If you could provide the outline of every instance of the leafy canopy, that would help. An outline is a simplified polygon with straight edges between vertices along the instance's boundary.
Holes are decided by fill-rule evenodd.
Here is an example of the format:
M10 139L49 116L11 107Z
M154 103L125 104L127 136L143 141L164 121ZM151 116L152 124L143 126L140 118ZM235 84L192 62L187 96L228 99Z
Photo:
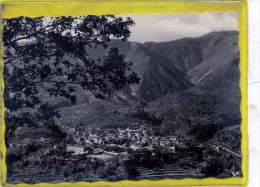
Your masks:
M10 19L4 19L3 40L4 44L4 57L5 65L4 69L5 87L5 104L7 109L7 113L6 117L8 118L8 112L17 111L24 108L28 108L37 109L38 113L33 117L44 119L51 119L52 117L46 103L42 103L40 96L43 92L55 97L63 97L69 99L73 102L76 102L77 98L75 91L76 86L91 92L97 97L105 99L115 91L120 89L127 85L131 84L138 83L139 79L135 73L131 71L131 63L125 61L124 56L120 54L117 48L113 48L109 49L107 54L94 59L88 54L88 49L99 47L107 48L111 39L118 39L127 40L131 34L130 27L134 25L134 21L129 18L116 17L111 15L103 16L92 16L67 17L40 17L34 18L22 17L18 17ZM33 121L31 116L29 122Z

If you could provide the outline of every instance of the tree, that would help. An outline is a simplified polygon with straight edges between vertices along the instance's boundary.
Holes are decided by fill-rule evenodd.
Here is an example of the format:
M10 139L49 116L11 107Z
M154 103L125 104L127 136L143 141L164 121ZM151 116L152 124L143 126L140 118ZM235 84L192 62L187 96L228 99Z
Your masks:
M110 48L106 56L101 56L95 59L91 58L88 53L88 48L95 48L99 46L106 48L111 39L118 39L127 40L131 33L129 28L134 25L134 21L129 18L122 18L109 15L107 16L51 17L39 17L35 18L19 17L3 20L4 24L3 32L4 54L4 60L5 64L4 69L5 90L4 97L6 109L6 121L8 125L17 124L17 122L25 121L38 126L39 121L46 124L59 114L53 112L45 112L53 110L50 108L46 110L46 104L41 99L41 94L46 94L56 97L63 97L68 99L75 103L77 99L75 92L75 87L80 87L93 93L96 97L105 99L115 91L120 89L127 85L131 84L138 83L139 79L135 73L131 71L131 63L125 61L124 56L120 54L117 48ZM27 108L26 112L23 108Z

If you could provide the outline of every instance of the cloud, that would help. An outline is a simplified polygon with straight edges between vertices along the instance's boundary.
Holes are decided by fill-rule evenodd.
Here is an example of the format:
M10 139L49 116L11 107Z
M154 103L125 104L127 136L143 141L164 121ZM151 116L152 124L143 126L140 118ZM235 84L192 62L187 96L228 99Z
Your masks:
M154 14L136 15L132 14L122 16L127 16L132 18L137 24L131 29L132 33L131 37L128 40L138 42L157 41L155 42L168 41L178 39L184 37L197 37L214 31L233 30L238 30L238 14L231 12L225 13L216 12L212 13L207 13L185 14Z

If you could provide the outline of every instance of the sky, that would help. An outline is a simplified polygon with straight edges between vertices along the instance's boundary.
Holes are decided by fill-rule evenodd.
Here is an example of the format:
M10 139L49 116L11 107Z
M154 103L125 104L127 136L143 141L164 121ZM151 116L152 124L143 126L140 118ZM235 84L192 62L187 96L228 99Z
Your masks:
M123 15L123 17L129 16L134 20L136 24L131 28L132 34L129 40L135 42L145 42L152 41L156 42L169 41L185 37L198 37L213 31L234 30L238 30L238 15L232 12L220 13L214 12L216 13L206 13L184 14L149 14L141 15L135 14Z

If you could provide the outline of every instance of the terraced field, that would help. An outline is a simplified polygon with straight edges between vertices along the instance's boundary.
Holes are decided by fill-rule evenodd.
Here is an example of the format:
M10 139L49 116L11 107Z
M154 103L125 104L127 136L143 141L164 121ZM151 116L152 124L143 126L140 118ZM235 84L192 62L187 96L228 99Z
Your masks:
M202 174L197 173L195 169L191 169L171 168L171 166L167 166L167 167L155 169L153 169L139 168L138 171L140 174L137 178L138 179L153 179L170 178L174 178L193 177L197 177L199 178L205 176Z

